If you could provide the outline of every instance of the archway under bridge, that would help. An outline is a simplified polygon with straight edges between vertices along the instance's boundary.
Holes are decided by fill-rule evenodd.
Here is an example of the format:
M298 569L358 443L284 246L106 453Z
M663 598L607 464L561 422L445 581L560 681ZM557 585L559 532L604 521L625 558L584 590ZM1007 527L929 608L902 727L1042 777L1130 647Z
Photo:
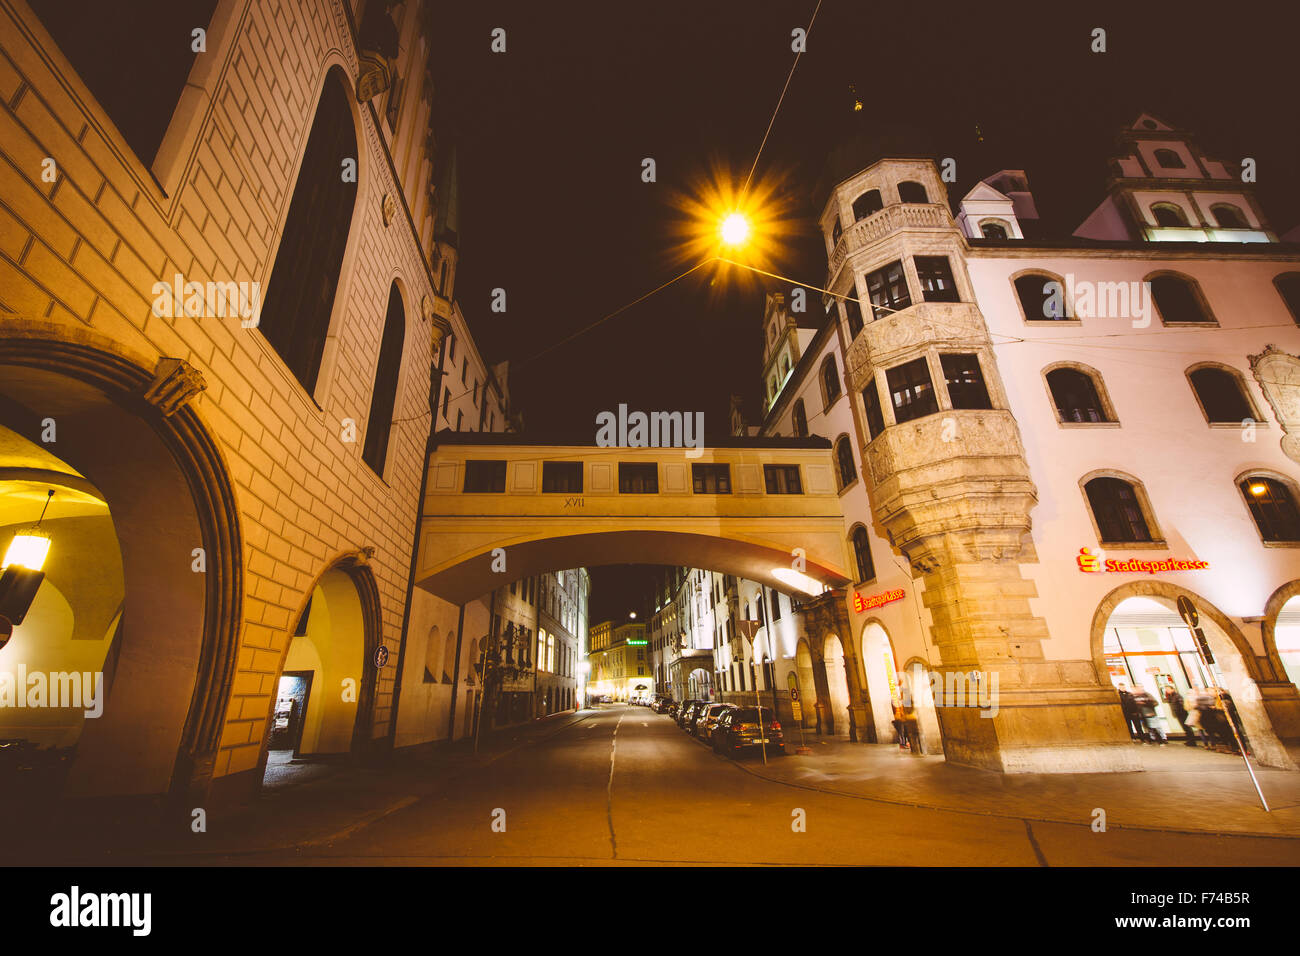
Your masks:
M428 488L422 508L416 586L454 604L461 604L512 581L540 573L572 567L629 563L705 567L787 591L849 584L850 564L830 445L825 439L736 439L724 445L699 449L663 448L612 448L534 441L498 434L442 435L430 460Z

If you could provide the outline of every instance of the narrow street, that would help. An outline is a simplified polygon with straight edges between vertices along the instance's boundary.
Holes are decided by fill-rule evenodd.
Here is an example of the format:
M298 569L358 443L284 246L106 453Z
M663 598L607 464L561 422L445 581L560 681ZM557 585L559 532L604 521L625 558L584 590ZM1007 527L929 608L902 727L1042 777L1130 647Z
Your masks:
M1016 817L915 808L824 792L764 779L744 769L762 769L757 754L736 761L717 755L679 730L671 719L643 708L613 705L574 720L549 736L529 741L484 765L404 794L391 785L408 781L388 772L366 792L375 805L351 808L343 824L322 822L316 832L287 845L266 840L320 784L312 782L278 795L276 800L196 838L205 849L152 853L130 860L117 853L114 861L159 864L490 865L712 864L1069 866L1152 865L1183 859L1202 865L1286 865L1295 863L1297 844L1293 839L1115 829L1099 834L1087 826L1031 821ZM793 829L800 810L807 830Z

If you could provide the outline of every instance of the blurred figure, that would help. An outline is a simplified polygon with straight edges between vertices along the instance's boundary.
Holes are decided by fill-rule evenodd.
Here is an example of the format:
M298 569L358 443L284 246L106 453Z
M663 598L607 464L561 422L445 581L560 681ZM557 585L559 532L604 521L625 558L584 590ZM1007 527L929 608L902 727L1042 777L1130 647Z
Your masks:
M1145 740L1147 736L1146 728L1132 694L1129 690L1127 684L1121 682L1117 688L1122 711L1129 728L1130 735L1133 740Z
M1144 688L1138 688L1133 694L1133 703L1137 707L1146 736L1150 742L1163 744L1167 742L1162 722L1157 715L1157 702L1154 696Z
M893 708L893 718L892 723L895 729L900 749L908 749L906 730L906 712L901 702L895 704Z
M1164 701L1185 733L1185 746L1196 746L1195 730L1187 723L1189 715L1182 696L1172 682L1165 685L1163 696Z

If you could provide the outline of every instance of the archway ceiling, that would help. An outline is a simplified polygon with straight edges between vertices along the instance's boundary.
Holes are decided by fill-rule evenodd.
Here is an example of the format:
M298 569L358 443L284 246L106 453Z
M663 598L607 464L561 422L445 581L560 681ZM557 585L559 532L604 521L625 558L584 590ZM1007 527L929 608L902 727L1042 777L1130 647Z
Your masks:
M701 568L730 574L762 583L775 590L788 593L791 588L773 575L773 570L792 566L789 552L733 539L688 533L627 530L547 538L509 545L506 551L507 571L492 572L492 555L488 551L416 582L419 587L454 604L465 603L511 582L548 571L615 564L653 564ZM834 588L848 583L841 574L808 561L805 573Z

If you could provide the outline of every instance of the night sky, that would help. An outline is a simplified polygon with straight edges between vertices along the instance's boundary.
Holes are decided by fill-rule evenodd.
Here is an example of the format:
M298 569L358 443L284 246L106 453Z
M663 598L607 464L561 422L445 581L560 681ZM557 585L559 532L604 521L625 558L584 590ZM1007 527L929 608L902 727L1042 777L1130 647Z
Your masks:
M677 236L683 217L672 201L721 170L738 185L748 173L793 60L790 31L809 22L816 0L789 2L653 2L443 5L435 82L458 135L460 184L460 260L456 296L488 361L511 360L510 390L528 432L593 430L596 413L626 402L631 409L704 411L707 434L726 434L728 395L737 391L758 408L762 285L736 270L699 272L559 347L553 345L683 271ZM1050 234L1067 237L1101 199L1116 132L1145 110L1193 132L1207 153L1235 165L1246 155L1258 161L1258 194L1278 234L1300 224L1294 28L1279 5L1180 7L1137 11L1136 5L988 4L887 4L824 0L757 169L756 180L779 183L796 231L774 271L820 286L826 254L813 224L825 198L812 198L833 147L866 133L913 145L909 152L958 160L948 199L953 207L978 180L1002 168L1023 168ZM627 615L643 576L595 568L591 620ZM1092 28L1106 28L1108 53L1090 52ZM507 53L490 52L492 28L507 30ZM491 289L506 289L507 313L490 312ZM655 158L658 182L641 182L641 161ZM865 107L852 111L851 83Z

